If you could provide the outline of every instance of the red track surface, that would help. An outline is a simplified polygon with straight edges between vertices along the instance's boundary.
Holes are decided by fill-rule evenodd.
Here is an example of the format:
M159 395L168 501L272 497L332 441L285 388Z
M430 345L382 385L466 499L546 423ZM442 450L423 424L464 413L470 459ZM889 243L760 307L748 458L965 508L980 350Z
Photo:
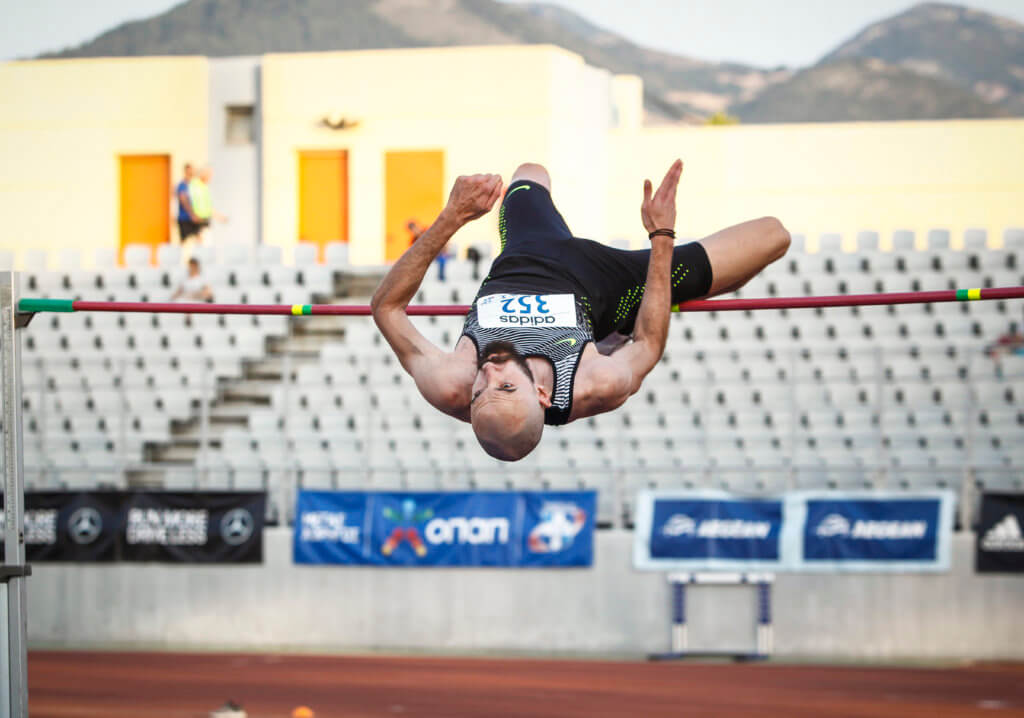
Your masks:
M753 718L761 716L813 717L924 716L931 718L1024 716L1024 665L983 665L944 669L867 668L773 665L711 665L707 664L537 660L132 653L34 652L29 655L30 709L31 718L203 718L230 697L242 704L251 718L287 717L298 704L312 707L317 718L426 717L489 717L708 716Z

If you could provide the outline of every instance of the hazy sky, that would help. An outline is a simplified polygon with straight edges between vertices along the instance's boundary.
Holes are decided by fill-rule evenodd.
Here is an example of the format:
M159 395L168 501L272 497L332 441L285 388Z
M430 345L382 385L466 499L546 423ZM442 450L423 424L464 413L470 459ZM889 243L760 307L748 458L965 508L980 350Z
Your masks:
M870 23L917 4L914 0L628 0L547 0L574 10L597 24L620 33L639 44L707 60L731 60L759 66L808 65ZM0 0L0 59L32 56L41 52L78 44L124 22L147 17L164 12L182 0ZM967 5L1024 22L1024 0L970 0Z

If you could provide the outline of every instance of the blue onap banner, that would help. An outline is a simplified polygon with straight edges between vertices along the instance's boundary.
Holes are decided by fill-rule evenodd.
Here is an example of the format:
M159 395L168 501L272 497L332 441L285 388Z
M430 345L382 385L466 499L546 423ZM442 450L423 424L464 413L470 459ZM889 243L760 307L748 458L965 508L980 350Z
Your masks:
M949 569L953 521L954 494L949 491L897 492L790 492L777 496L753 498L712 491L642 491L638 496L633 565L641 569L671 570L782 571L943 571Z
M441 493L300 491L297 500L293 550L295 563L394 566L448 566L549 567L588 566L592 564L596 495L594 491L572 492L449 492Z
M637 516L634 537L634 563L637 568L652 569L733 570L758 568L762 570L781 568L781 547L780 542L784 513L784 501L780 498L750 499L713 491L687 492L663 491L640 491L637 503Z

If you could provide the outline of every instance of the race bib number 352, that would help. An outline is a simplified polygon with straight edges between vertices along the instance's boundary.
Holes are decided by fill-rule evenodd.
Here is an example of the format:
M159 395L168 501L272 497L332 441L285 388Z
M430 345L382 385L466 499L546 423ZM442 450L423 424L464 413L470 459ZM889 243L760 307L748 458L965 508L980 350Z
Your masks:
M543 327L573 327L577 326L575 301L573 294L531 295L497 294L478 298L476 305L480 327L493 328L522 326Z

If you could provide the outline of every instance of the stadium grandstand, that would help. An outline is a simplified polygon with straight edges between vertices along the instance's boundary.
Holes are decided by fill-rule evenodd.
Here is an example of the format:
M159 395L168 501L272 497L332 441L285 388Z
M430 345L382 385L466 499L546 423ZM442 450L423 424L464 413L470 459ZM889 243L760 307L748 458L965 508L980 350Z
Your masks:
M631 498L639 488L717 488L754 495L794 488L953 488L965 503L959 516L969 522L977 490L1021 490L1024 444L1015 439L1024 428L1024 362L1018 356L990 357L987 349L1023 316L1013 301L692 314L673 318L666 354L651 379L621 411L548 430L535 454L513 466L480 453L470 429L426 405L367 318L123 314L43 315L25 340L25 471L29 489L132 488L267 490L269 519L287 523L296 488L411 490L597 488L602 526L631 526ZM910 231L893 234L890 251L881 251L877 232L859 231L854 252L843 251L839 234L822 235L813 254L798 235L789 254L741 290L741 297L862 294L1024 284L1024 230L1009 228L994 249L983 231L969 230L960 249L951 249L949 231L931 230L921 251ZM279 248L232 244L197 252L218 302L365 302L374 268L348 266L344 244L327 245L325 264L317 263L317 247L299 244L293 265L283 265ZM97 253L94 269L83 270L77 251L27 255L26 296L163 301L183 274L180 249L167 244L151 267L149 246L127 247L122 268L110 251ZM456 261L445 284L430 275L416 299L425 304L468 304L477 290L467 261ZM439 346L453 346L461 330L461 317L420 317L414 321Z

